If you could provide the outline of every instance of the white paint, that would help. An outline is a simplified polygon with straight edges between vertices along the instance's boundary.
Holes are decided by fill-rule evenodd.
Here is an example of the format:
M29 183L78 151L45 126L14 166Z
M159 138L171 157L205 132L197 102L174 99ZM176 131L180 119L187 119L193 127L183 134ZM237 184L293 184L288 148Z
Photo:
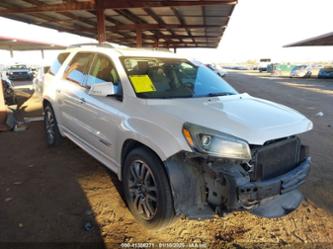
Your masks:
M122 65L118 58L124 54L128 56L136 56L175 57L173 53L155 52L140 50L118 50L94 47L71 49L72 54L68 57L56 76L46 74L43 94L43 98L51 102L59 125L60 132L72 140L89 153L120 175L121 155L122 146L127 139L134 139L144 144L156 152L163 161L176 153L182 151L192 151L182 134L183 123L188 122L226 133L245 140L250 144L261 145L269 140L286 137L302 133L312 129L312 122L296 111L287 107L268 101L252 97L247 94L241 94L230 96L206 98L166 99L143 99L137 98ZM90 95L87 89L77 84L62 78L63 72L71 58L80 50L104 53L112 58L122 82L123 96L123 102L114 98Z

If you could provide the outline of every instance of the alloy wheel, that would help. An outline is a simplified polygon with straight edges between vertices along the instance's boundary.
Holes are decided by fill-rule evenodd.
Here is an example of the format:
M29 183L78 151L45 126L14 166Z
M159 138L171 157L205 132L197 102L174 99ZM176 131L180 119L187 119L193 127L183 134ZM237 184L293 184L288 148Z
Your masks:
M155 179L150 169L146 163L140 160L136 160L131 163L130 168L130 176L128 182L128 188L132 199L132 203L135 210L139 216L145 220L149 220L153 219L156 214L157 209L158 205L158 191Z
M45 113L45 126L47 135L47 139L49 144L53 144L55 140L55 132L56 124L54 116L52 112L48 107Z

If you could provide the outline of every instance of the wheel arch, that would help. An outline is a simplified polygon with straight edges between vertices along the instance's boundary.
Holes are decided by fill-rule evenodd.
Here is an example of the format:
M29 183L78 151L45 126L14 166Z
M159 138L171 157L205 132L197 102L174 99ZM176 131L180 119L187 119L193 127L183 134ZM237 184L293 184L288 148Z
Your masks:
M43 108L47 107L45 106L49 104L49 106L50 104L52 108L52 106L51 102L47 99L44 98L42 102L43 106Z
M164 166L164 163L159 154L150 147L143 143L137 140L131 138L126 140L125 140L122 146L121 151L121 171L119 175L120 180L122 180L123 176L123 165L126 158L129 153L136 148L137 148L141 147L146 149L153 153L162 163Z

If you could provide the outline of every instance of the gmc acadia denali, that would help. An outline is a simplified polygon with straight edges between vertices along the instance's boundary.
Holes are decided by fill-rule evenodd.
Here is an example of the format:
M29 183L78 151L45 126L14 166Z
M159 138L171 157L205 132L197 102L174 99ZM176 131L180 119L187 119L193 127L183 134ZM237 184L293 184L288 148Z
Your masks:
M312 130L312 122L298 112L285 106L251 96L245 93L240 94L223 79L205 66L195 65L188 60L168 52L138 49L116 49L105 43L100 45L81 44L69 48L60 54L45 76L43 94L46 138L49 146L59 145L65 136L117 174L123 185L123 189L129 209L138 221L151 228L158 228L169 224L176 217L181 215L197 219L209 218L216 214L222 215L239 210L246 210L258 216L277 217L287 214L298 207L303 198L298 188L304 181L310 170L310 159L307 146L303 145L297 135Z

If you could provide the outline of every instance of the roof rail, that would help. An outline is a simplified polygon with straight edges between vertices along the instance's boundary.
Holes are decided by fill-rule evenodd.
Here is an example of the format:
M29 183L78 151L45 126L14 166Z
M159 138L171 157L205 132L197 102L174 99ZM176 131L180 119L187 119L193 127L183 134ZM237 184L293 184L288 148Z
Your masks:
M99 47L114 48L114 47L111 43L107 42L104 42L100 43L85 43L73 44L67 47L70 48L74 48L86 46L94 46Z
M159 48L151 47L144 47L140 48L132 47L125 47L120 49L125 50L143 50L148 51L146 50L151 51L161 51L165 52L174 53L172 52L167 48L157 47Z

